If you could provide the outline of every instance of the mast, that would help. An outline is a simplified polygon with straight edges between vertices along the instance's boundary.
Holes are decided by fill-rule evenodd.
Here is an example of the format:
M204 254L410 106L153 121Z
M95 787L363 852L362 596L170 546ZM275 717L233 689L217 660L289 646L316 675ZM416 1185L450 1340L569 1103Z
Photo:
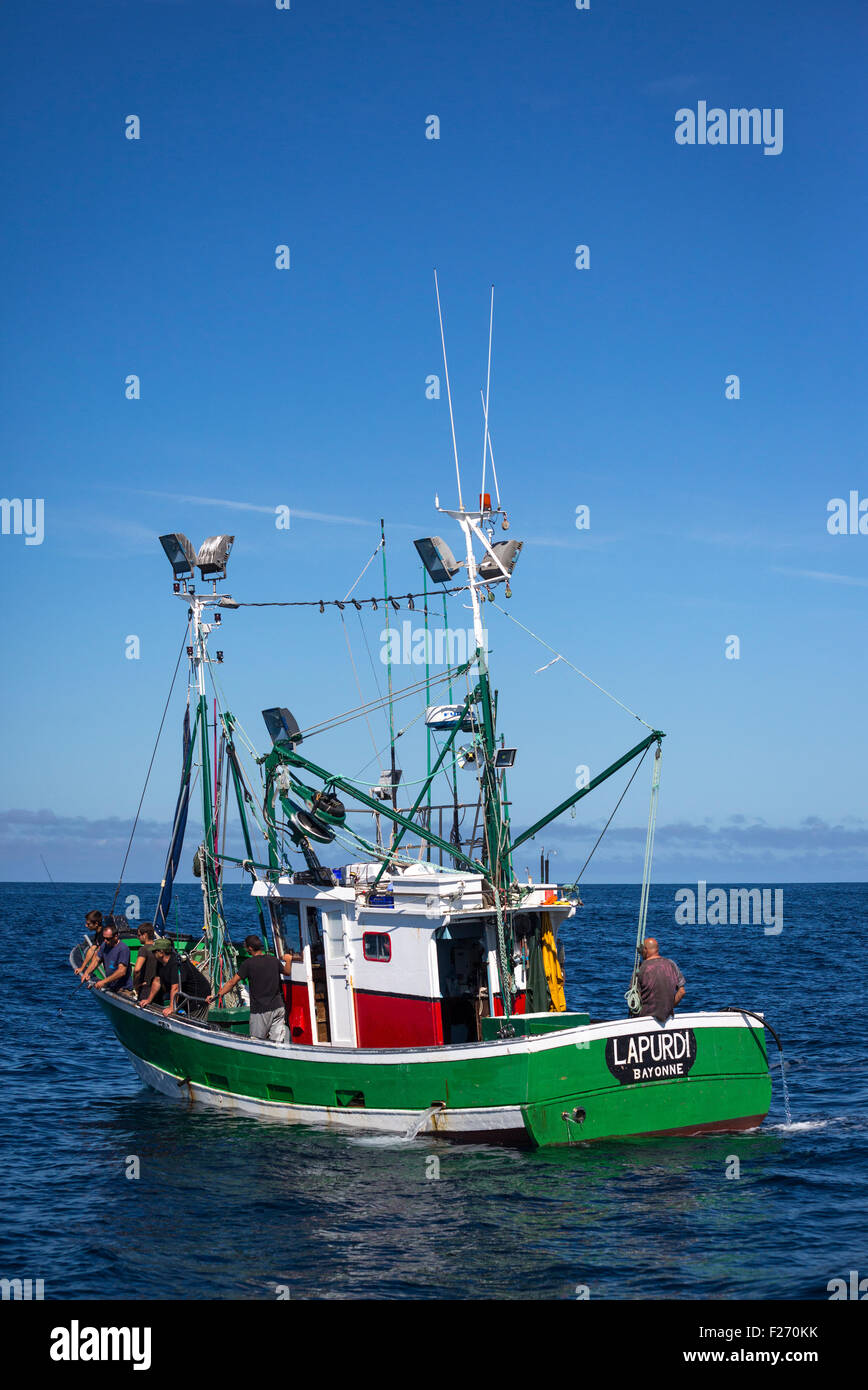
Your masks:
M452 769L453 821L450 839L457 848L461 849L460 825L459 821L458 774L457 758L453 742L452 755ZM449 637L449 629L447 609L447 597L444 591L442 595L443 616L447 661L448 663L450 650ZM454 704L454 698L452 676L450 666L448 685L449 703ZM458 868L458 861L453 858L453 864Z
M205 667L208 660L207 641L213 625L202 620L208 596L190 595L193 645L192 668L193 681L198 695L198 725L199 731L203 821L205 853L201 865L204 929L213 953L213 945L221 927L216 872L216 829L212 796L211 762L209 744L208 702L205 686Z
M428 595L427 586L427 571L423 565L423 597L424 609L426 708L430 706L430 664L429 631ZM432 736L430 727L426 722L426 758L428 787L427 788L427 826L431 829L432 802L431 793L431 744ZM426 856L429 862L431 858L431 848L430 843L426 841Z
M439 286L435 270L435 286L457 482L458 510L436 508L454 519L460 527L465 541L467 578L472 607L476 667L479 676L474 698L482 718L475 721L481 728L481 785L484 814L485 845L482 856L493 891L497 918L497 957L504 1017L510 1017L515 990L511 964L511 936L505 916L512 880L511 859L495 762L496 732L496 715L489 677L485 634L480 605L480 579L473 546L474 537L481 542L486 554L492 582L507 581L506 592L508 597L510 574L482 530L482 523L494 524L489 497L484 490L486 462L489 446L489 412L494 293L492 287L489 326L488 356L485 393L482 474L483 486L477 511L464 506ZM509 524L503 514L504 529Z
M232 949L227 941L219 893L217 832L209 741L208 699L206 694L205 669L210 660L206 643L215 623L206 619L208 609L215 610L215 621L220 622L219 608L239 606L228 596L217 594L217 580L225 578L227 558L235 537L224 535L208 537L196 552L188 538L182 532L160 536L161 544L171 564L175 578L174 594L188 604L191 639L187 652L190 662L190 686L196 694L196 716L193 738L197 735L202 789L203 853L199 855L203 901L203 932L208 951L210 980L213 987L218 985ZM191 581L197 567L204 581L212 580L212 591L199 594ZM217 771L215 750L214 776ZM216 748L216 717L214 735Z
M386 616L387 652L387 670L390 743L390 759L391 797L393 810L397 810L397 786L395 752L392 669L390 630L390 607L388 589L384 519L381 517L381 540L384 590L384 604Z

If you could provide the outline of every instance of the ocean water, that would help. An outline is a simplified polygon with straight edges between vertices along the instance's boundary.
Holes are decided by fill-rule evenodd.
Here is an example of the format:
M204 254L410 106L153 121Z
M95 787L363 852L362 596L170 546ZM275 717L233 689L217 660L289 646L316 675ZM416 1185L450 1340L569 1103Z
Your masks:
M783 931L770 935L760 926L676 926L673 886L653 888L648 929L683 969L691 1008L737 1005L764 1011L783 1041L793 1123L785 1121L779 1057L773 1043L773 1109L760 1131L744 1135L619 1141L536 1152L337 1135L194 1110L143 1089L98 1007L75 983L66 959L89 907L109 908L113 889L106 885L1 884L0 895L4 995L0 1137L3 1171L0 1276L44 1279L45 1298L271 1298L285 1285L291 1298L573 1299L584 1285L593 1299L828 1298L828 1280L868 1269L868 1089L866 1083L864 943L868 884L783 885ZM593 1017L623 1017L635 935L639 887L587 885L577 922L565 928L568 1007L587 1007ZM226 887L234 935L256 928L255 907L242 887ZM194 926L202 909L198 884L178 889L181 923ZM148 917L156 894L152 886L130 885ZM140 1179L125 1177L131 1155L140 1158Z

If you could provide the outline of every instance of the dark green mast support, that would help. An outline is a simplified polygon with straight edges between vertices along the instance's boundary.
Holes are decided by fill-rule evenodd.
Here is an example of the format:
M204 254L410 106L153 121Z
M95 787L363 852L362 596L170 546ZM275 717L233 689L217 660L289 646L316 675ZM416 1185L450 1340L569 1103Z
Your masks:
M226 739L226 746L239 815L246 854L249 861L253 862L253 852L247 816L246 804L248 795L244 787L237 755L232 735L235 722L234 716L227 711L221 718ZM261 898L256 899L259 918L265 940L269 939Z
M206 899L208 923L210 932L221 929L216 878L213 806L211 796L211 765L208 741L208 716L206 695L202 694L199 699L198 722L200 738L202 790L205 857L201 866Z
M663 732L656 730L589 782L588 786L578 791L562 802L514 840L509 848L510 853L593 790L622 767L643 752L655 742L659 743L666 736Z

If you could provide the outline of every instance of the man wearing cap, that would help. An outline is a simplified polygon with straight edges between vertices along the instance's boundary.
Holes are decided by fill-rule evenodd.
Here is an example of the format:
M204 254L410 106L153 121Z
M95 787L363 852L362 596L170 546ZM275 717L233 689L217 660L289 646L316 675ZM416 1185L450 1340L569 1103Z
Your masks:
M155 975L157 971L157 960L154 952L155 938L155 932L152 922L142 922L139 927L138 934L140 944L133 970L133 987L139 999L148 994Z
M277 957L265 954L261 938L250 934L243 943L252 954L240 964L237 972L219 990L216 998L220 999L240 981L248 981L250 994L250 1037L280 1044L286 1044L286 1010L281 981L281 968ZM292 953L284 953L283 961L288 974L292 963Z
M82 981L97 989L105 989L113 993L130 990L132 985L132 973L130 967L130 949L120 938L117 925L113 917L108 917L100 928L98 950L82 973ZM99 962L103 965L105 977L100 980L90 980L91 975Z
M181 991L193 1001L200 1001L203 1009L208 996L209 986L204 976L188 959L179 957L168 938L155 939L152 949L156 960L156 970L148 992L142 995L139 1001L142 1007L147 1007L154 1001L163 1006L162 1013L167 1017L176 1012L179 995ZM197 1013L195 1002L192 1007Z

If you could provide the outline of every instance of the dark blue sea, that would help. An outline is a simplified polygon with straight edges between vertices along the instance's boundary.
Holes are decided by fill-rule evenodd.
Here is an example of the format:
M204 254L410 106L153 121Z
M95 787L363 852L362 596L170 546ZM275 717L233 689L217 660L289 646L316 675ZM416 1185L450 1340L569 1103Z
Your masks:
M793 1123L787 1124L775 1045L772 1110L761 1131L739 1136L634 1140L533 1152L342 1136L195 1111L143 1089L98 1008L75 984L66 959L90 907L109 908L113 890L107 885L2 884L0 888L4 1005L0 1277L44 1279L45 1298L274 1299L276 1285L287 1285L291 1298L574 1299L582 1285L600 1299L827 1299L829 1280L868 1270L868 1089L866 1085L866 962L862 933L868 906L868 884L783 885L783 931L768 935L761 926L675 925L673 886L653 888L648 927L685 973L690 1007L740 1006L763 1010L783 1041ZM586 1007L593 1017L623 1016L636 928L639 887L588 885L577 923L565 927L568 1007ZM235 936L257 926L253 905L243 887L226 888ZM181 924L193 927L202 919L198 884L178 889ZM133 884L123 891L141 895L143 918L153 912L154 887ZM140 1179L125 1177L130 1155L140 1158Z

